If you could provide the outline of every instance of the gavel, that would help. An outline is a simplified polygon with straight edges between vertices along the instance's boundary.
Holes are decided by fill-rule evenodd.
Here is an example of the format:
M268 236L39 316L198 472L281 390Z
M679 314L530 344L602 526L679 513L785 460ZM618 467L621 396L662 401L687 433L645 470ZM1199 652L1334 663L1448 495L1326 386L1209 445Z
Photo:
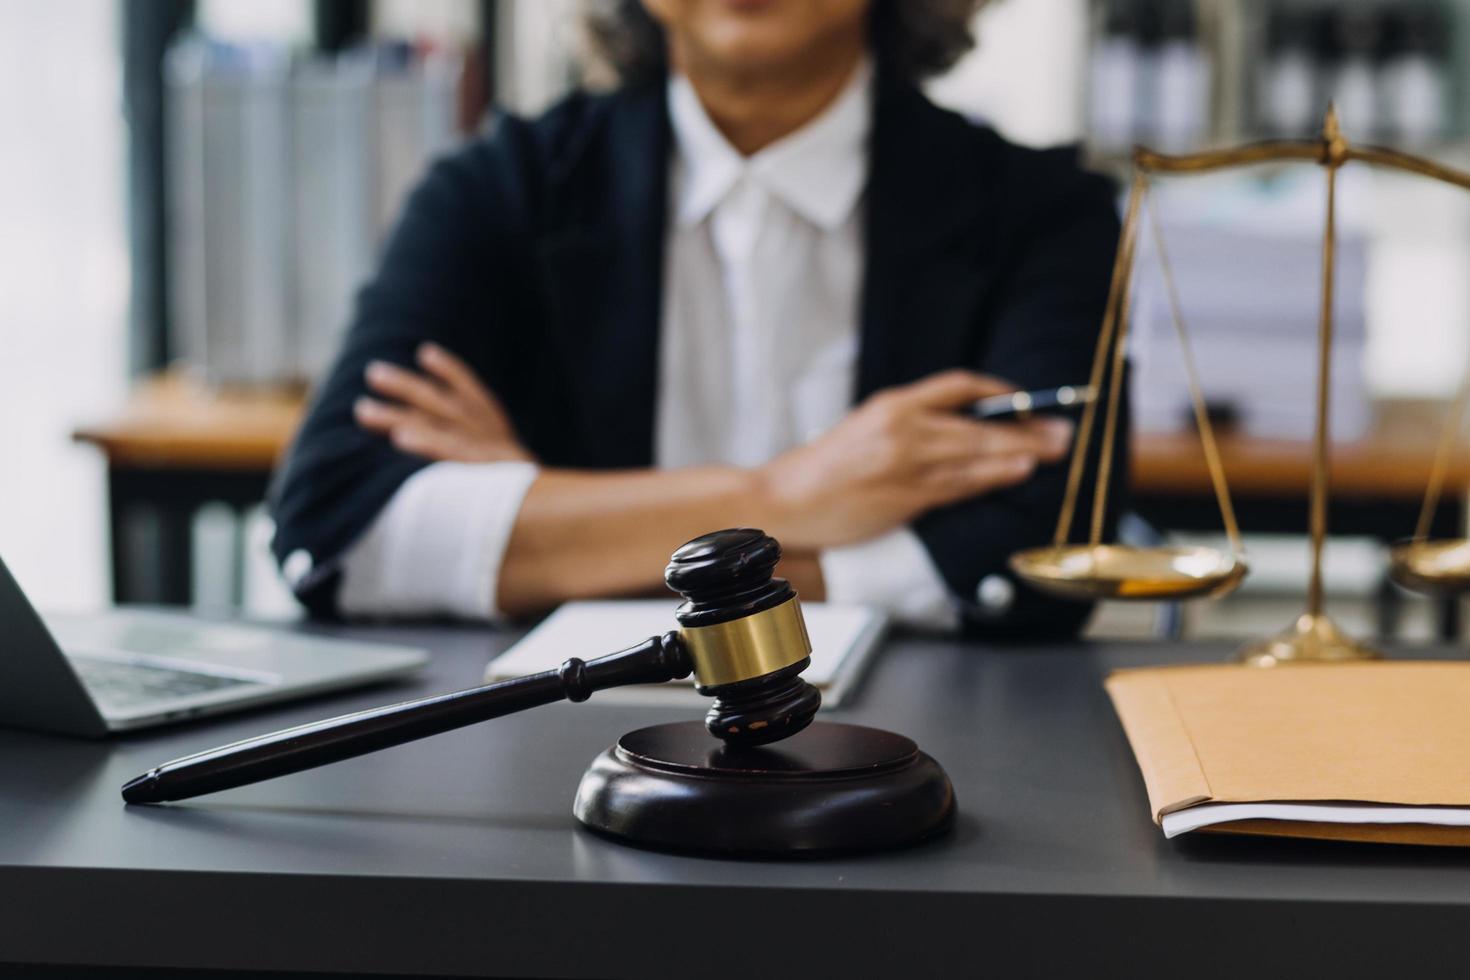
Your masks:
M313 768L561 700L584 702L596 691L627 685L665 682L694 675L698 692L715 699L704 720L710 734L732 747L757 746L785 739L808 727L821 704L821 693L798 675L809 665L811 646L796 593L787 581L772 576L782 553L778 542L760 530L736 527L700 536L675 551L665 571L665 582L685 600L674 612L680 628L595 660L567 659L557 669L460 691L365 710L240 741L165 763L124 784L122 795L127 803L158 803L189 798Z

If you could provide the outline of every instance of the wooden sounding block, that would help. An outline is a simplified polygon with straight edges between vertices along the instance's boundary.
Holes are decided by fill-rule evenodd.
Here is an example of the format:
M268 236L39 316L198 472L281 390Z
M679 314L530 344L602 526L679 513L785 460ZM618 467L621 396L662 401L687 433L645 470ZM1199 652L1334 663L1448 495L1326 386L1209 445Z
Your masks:
M671 850L764 855L806 855L901 846L940 833L952 823L955 807L952 785L941 767L904 736L859 726L812 722L822 696L797 675L808 665L811 647L796 596L787 581L771 577L781 554L779 543L759 530L741 528L707 534L677 550L666 571L667 583L687 599L674 613L694 663L699 692L716 697L703 726L689 721L631 731L595 760L581 782L574 806L575 817L591 829L637 845Z
M641 846L682 851L795 856L886 848L917 842L945 831L954 822L954 791L942 767L906 737L877 729L818 721L794 737L772 745L744 749L712 742L697 722L656 725L630 732L597 758L582 779L574 806L575 817L594 830Z

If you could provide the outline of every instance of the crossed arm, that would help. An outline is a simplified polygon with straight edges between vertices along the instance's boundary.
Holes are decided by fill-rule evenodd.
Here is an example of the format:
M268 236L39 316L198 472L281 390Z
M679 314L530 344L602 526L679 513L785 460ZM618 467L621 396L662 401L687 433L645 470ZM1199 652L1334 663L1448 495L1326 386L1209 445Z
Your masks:
M568 599L647 592L660 587L657 575L673 547L713 527L745 524L762 527L782 541L788 554L780 571L808 598L824 595L817 552L869 539L902 526L930 510L1020 483L1040 464L1062 459L1071 443L1071 424L1054 418L990 424L963 417L956 410L978 398L1013 390L999 379L956 369L872 396L821 437L754 468L712 465L669 470L586 471L543 467L521 504L501 566L495 606L511 616L536 613ZM534 461L496 398L462 360L438 345L425 343L416 350L417 372L376 360L368 365L364 378L372 396L360 397L353 407L357 425L388 438L398 450L433 460L469 462Z

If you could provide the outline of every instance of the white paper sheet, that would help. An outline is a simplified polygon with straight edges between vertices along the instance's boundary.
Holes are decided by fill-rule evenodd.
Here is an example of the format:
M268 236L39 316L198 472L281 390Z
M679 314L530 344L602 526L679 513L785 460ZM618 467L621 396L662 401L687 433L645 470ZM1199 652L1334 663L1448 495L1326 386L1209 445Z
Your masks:
M488 682L556 668L566 657L594 658L634 644L648 637L679 628L673 616L676 600L583 600L563 605L506 652L490 662L485 675ZM823 692L823 709L842 704L874 651L887 623L883 612L868 606L803 603L802 607L812 644L811 664L801 675ZM693 691L693 678L661 685L642 685L596 693L598 701L677 702L693 704L707 701Z
M1470 809L1453 807L1320 803L1218 803L1202 804L1166 814L1162 818L1162 829L1168 839L1211 825L1238 820L1257 819L1336 823L1407 824L1431 824L1451 826L1470 826Z

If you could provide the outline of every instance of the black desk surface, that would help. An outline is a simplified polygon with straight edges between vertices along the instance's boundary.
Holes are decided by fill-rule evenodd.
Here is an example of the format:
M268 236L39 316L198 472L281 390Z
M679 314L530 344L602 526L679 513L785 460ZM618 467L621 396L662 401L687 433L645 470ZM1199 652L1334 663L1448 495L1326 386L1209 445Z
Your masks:
M1470 852L1222 837L1167 841L1150 821L1140 776L1100 682L1112 667L1223 658L1225 646L1095 645L1007 650L905 636L891 640L850 707L829 716L906 732L948 768L963 815L951 837L902 852L807 862L740 862L639 851L598 838L576 826L569 809L584 766L627 728L688 716L676 709L565 703L283 779L165 807L123 807L117 791L124 780L163 760L234 739L352 709L476 683L486 660L514 637L474 629L343 630L431 647L435 661L418 681L97 743L0 730L0 962L435 975L588 976L974 975L1002 966L1004 975L1223 975L1233 971L1421 975L1465 967L1463 940L1470 923Z

